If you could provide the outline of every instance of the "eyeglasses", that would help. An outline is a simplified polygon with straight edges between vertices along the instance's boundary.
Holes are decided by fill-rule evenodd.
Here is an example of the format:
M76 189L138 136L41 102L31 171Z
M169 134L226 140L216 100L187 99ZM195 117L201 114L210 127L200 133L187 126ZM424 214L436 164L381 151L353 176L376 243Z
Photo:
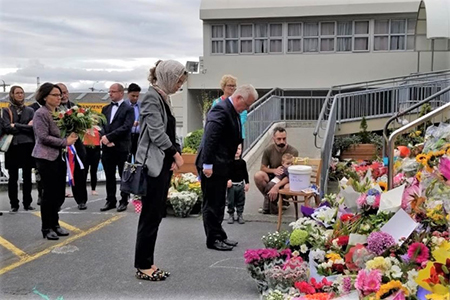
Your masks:
M60 94L48 94L55 97L62 97L62 95Z
M226 87L232 88L236 88L236 85L226 85Z
M109 91L109 93L118 93L120 91Z

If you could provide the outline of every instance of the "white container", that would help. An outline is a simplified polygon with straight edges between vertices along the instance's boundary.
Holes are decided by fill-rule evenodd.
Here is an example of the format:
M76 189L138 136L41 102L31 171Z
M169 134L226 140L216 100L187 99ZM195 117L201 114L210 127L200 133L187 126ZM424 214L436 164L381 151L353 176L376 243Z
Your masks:
M311 166L297 165L293 166L288 167L290 189L291 191L298 192L309 187L311 178L312 168Z

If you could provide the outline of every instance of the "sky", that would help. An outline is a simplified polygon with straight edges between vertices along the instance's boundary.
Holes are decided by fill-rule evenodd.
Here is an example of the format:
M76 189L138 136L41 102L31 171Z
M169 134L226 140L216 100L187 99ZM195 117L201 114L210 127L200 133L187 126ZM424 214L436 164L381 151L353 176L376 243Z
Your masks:
M0 84L6 83L12 85L16 84L22 86L26 92L34 92L37 87L37 76L41 83L48 82L65 82L70 91L85 91L91 88L107 91L112 83L119 82L125 85L135 82L145 90L148 86L147 77L150 69L158 59L175 59L184 64L188 60L197 61L202 54L202 23L199 17L200 0L19 0L0 0Z

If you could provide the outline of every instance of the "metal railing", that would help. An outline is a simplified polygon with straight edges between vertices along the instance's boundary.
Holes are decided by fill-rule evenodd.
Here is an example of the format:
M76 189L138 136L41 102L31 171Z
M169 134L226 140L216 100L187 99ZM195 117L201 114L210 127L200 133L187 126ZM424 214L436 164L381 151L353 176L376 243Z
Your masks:
M370 118L375 118L391 116L398 112L400 106L406 104L410 99L421 100L448 86L450 79L450 70L406 76L341 86L330 89L321 111L314 131L315 141L315 146L319 148L317 144L318 138L322 138L323 142L321 148L322 167L321 186L322 190L326 192L327 186L328 168L331 157L336 127L341 123L347 121L356 121L363 117ZM449 101L449 96L436 103L436 105L443 101ZM320 136L319 131L323 129L324 135ZM365 90L354 91L358 87Z
M396 138L401 134L406 132L412 128L423 124L432 119L436 116L443 113L450 108L450 102L437 108L429 113L394 131L389 137L387 141L388 167L388 189L393 188L394 163L393 165L394 152L394 146ZM432 95L419 104L422 105L442 95L449 95L448 93L450 90L450 85L444 89ZM385 133L387 128L389 121L385 129Z
M271 91L277 91L277 94L272 93L268 96L266 95L256 103L256 107L252 106L248 115L245 125L246 138L244 140L244 155L248 153L256 144L260 139L274 123L282 121L316 121L320 113L320 110L325 100L325 97L313 97L304 96L300 97L290 96L279 96L283 94L283 89L275 89Z

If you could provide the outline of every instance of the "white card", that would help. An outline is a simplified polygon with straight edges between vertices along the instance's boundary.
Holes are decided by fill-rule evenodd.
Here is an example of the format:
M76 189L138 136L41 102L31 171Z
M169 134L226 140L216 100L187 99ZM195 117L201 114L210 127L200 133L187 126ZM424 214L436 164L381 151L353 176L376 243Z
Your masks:
M378 212L378 214L383 211L388 212L397 212L400 208L402 203L402 199L404 191L406 184L405 184L393 189L381 194L380 204Z
M353 233L349 235L349 245L364 244L367 242L367 235L364 235L356 234Z
M400 245L404 242L400 242L400 238L408 238L418 225L403 209L399 209L395 215L384 225L381 227L380 231L390 234Z
M357 209L357 200L360 196L361 194L355 191L352 186L347 186L345 189L340 191L340 196L344 198L344 203L348 209L352 210L354 213Z

